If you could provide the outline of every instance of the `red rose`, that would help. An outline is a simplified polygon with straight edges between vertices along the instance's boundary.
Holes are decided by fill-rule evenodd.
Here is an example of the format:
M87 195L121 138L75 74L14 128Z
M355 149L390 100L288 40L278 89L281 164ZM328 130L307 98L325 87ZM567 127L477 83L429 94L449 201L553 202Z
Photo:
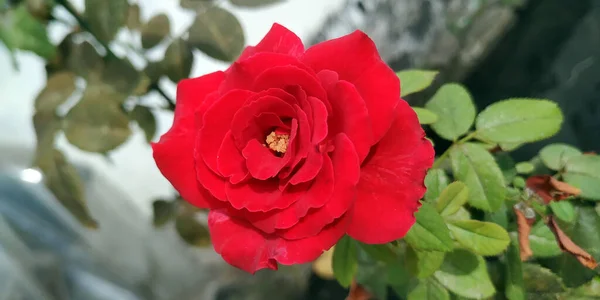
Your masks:
M345 234L368 244L386 243L403 237L415 222L414 214L425 191L424 178L433 161L434 153L431 143L427 141L415 113L400 96L400 83L394 72L382 61L372 40L361 31L316 45L306 50L298 36L276 23L262 41L254 47L248 47L228 70L182 81L178 84L177 99L173 126L153 147L155 161L162 173L187 201L197 206L210 209L208 223L214 248L230 264L252 273L263 268L277 269L278 263L286 265L310 262L332 246Z

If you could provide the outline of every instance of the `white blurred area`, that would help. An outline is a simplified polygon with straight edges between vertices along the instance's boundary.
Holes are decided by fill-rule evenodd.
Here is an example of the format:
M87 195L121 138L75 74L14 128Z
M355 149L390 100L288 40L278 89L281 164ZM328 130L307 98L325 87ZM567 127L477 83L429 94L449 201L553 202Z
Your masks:
M0 156L14 155L13 163L26 167L32 158L36 141L31 119L33 112L34 99L45 85L46 77L43 60L28 52L16 52L19 70L13 69L6 47L0 46ZM154 198L172 195L172 187L161 175L154 163L151 149L145 141L143 132L135 127L134 133L127 142L111 153L109 160L97 154L86 153L70 145L62 135L58 140L58 147L63 150L70 160L90 164L99 172L109 178L121 188L135 203L147 217L151 214L151 202ZM246 43L250 45L257 43L275 22L280 23L296 33L304 40L319 29L328 14L341 6L345 0L286 0L282 3L259 9L244 9L232 7L227 1L217 1L220 5L229 9L238 17L245 31ZM171 23L171 36L178 36L192 24L194 14L179 7L179 0L139 0L129 2L137 2L141 8L141 15L143 22L160 13L167 13ZM194 77L225 68L229 65L212 59L199 52L196 52L191 76ZM119 42L110 46L117 55L127 55L137 67L144 67L136 53L130 53L119 43L133 43L140 49L140 37L131 35L128 31L122 30L117 37ZM173 115L165 111L157 111L158 131L155 140L170 127ZM49 34L52 41L57 44L69 32L66 24L52 24ZM162 56L167 45L163 43L148 53L150 59L159 60ZM174 99L176 89L175 84L164 78L160 85ZM21 175L25 181L35 181L40 179L34 170L25 170ZM58 16L74 24L73 18L61 8L54 11ZM83 9L84 0L70 0L79 10ZM160 103L159 95L153 94L148 97L150 101Z

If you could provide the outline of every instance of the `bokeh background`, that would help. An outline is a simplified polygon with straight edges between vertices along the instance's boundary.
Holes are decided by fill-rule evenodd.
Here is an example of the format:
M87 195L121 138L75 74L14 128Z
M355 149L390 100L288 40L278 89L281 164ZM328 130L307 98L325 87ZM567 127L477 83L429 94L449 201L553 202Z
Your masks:
M143 129L132 124L132 134L123 144L105 155L81 151L60 134L54 143L76 167L83 181L89 211L101 226L98 230L90 231L79 224L44 186L42 174L31 167L36 151L36 136L32 120L35 99L47 83L46 61L32 52L18 51L14 53L17 69L9 49L0 45L0 299L343 299L347 293L334 282L316 276L310 266L289 267L278 273L263 272L251 277L228 266L207 247L191 247L176 234L173 223L157 229L152 225L154 200L173 198L173 189L156 168ZM587 151L600 151L600 0L285 0L259 8L237 6L225 0L215 0L213 4L231 11L243 26L246 45L256 44L276 21L299 35L309 45L360 29L373 37L383 57L395 69L420 68L441 70L435 84L425 92L407 99L414 106L422 105L442 83L460 81L470 90L479 110L498 100L514 97L548 98L559 103L566 117L562 132L544 143L567 142ZM195 12L181 7L178 0L131 0L139 5L142 24L160 13L168 15L171 36L179 36L194 22ZM144 70L145 60L140 58L141 35L122 28L109 48L118 56L127 57L138 70ZM159 92L152 91L143 97L156 119L155 140L171 126L172 116ZM51 13L60 20L48 23L47 32L52 44L59 44L78 22L62 7L56 6ZM194 77L225 68L230 64L196 50L189 77ZM168 39L142 54L150 61L161 61L169 44ZM532 157L544 144L537 143L517 149L515 159ZM176 84L164 76L157 84L167 97L175 98ZM84 0L69 0L76 10L84 11ZM436 142L437 151L443 151L448 145L430 133ZM0 29L7 15L0 15Z

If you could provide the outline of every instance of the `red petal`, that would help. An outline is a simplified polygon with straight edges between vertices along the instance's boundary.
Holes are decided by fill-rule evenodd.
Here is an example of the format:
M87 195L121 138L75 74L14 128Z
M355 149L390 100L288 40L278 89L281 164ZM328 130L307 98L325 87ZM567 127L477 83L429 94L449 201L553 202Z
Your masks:
M346 213L350 208L356 198L356 188L360 175L360 164L352 143L345 134L338 134L335 139L335 150L332 157L334 170L334 176L335 180L333 193L324 206L313 209L295 225L286 231L281 232L282 236L287 239L300 239L317 234L326 226Z
M380 140L386 133L394 118L394 109L398 102L400 95L400 83L395 73L382 60L373 41L363 32L357 31L345 36L320 43L308 49L300 60L317 72L324 70L334 71L339 75L339 79L347 81L354 85L366 103L370 116L373 116L372 121L375 142Z
M277 174L292 157L287 153L282 157L278 157L268 148L255 139L250 141L242 151L243 156L246 158L246 165L253 178L260 180L266 180L275 177Z
M255 93L244 90L233 90L222 97L213 104L206 112L203 116L202 127L199 131L198 137L199 141L197 145L196 151L210 169L214 172L218 174L217 157L220 146L226 134L230 128L232 120L235 114L246 100Z
M313 128L311 144L316 145L323 141L328 135L328 128L327 123L328 117L328 113L326 105L320 100L314 97L309 97L308 100L310 104L311 108L312 116L312 130Z
M311 208L319 207L323 206L333 192L334 181L334 172L332 163L329 157L325 155L322 161L323 163L319 173L313 182L292 186L288 186L286 192L298 192L298 196L295 202L285 209L278 209L265 212L255 212L249 213L244 216L252 225L266 233L272 233L277 229L287 229L297 224L300 219L305 216Z
M280 24L274 23L270 30L262 40L255 46L247 47L240 56L240 60L246 59L257 53L264 52L269 52L286 54L291 56L298 57L304 53L304 46L301 40L297 35Z
M245 164L245 160L239 150L236 146L233 138L231 132L228 132L222 143L218 153L218 167L219 171L223 176L228 177L231 183L236 184L244 180L248 175L248 171Z
M280 88L284 89L287 87L300 86L305 91L308 96L313 96L322 99L327 99L327 93L323 88L315 73L297 66L291 65L284 66L278 66L267 69L257 77L252 88L252 90L257 92L271 88Z
M273 53L258 53L245 60L235 62L229 67L225 73L225 78L218 90L223 94L230 90L241 89L251 90L255 80L261 73L272 68L282 66L295 66L310 71L310 69L304 65L296 58L285 54Z
M196 107L200 106L207 94L215 90L223 79L223 72L217 72L193 79L184 79L178 84L177 97L177 102L173 125L168 132L164 134L158 142L152 144L153 152L153 156L158 167L161 172L170 182L181 195L186 200L192 204L201 207L208 207L210 199L204 195L203 188L199 185L195 175L194 164L194 155L193 155L195 132L193 121L193 112Z
M352 142L355 148L361 162L365 159L371 147L374 143L370 116L364 101L353 85L346 81L339 81L330 86L328 90L331 105L332 103L332 115L329 121L329 134L334 135L338 133L345 133Z
M395 111L396 115L395 120L386 136L376 145L361 167L361 176L358 185L358 192L351 223L348 229L348 234L354 238L365 243L373 244L386 243L403 237L415 222L414 214L419 206L419 201L425 193L424 178L428 169L433 165L434 151L430 142L425 139L425 135L414 112L405 101L401 101Z
M268 235L261 233L245 222L232 218L223 210L213 210L209 213L208 222L212 241L215 251L221 255L223 259L232 265L252 274L263 268L277 269L277 263L288 265L307 263L315 260L325 251L331 248L344 234L347 224L347 218L342 218L325 228L317 235L304 239L289 241L273 235Z

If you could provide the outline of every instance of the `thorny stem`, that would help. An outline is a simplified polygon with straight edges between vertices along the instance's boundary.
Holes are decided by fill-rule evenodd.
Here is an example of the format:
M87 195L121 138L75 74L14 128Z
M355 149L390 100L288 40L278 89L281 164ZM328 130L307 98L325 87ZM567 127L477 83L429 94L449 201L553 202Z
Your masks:
M73 16L81 28L88 32L88 33L94 37L94 38L106 51L107 56L112 57L117 57L107 44L101 41L97 37L93 32L88 24L68 0L57 0L57 3L65 8L69 14ZM155 83L150 86L150 90L154 90L158 92L167 102L170 110L174 110L175 106L175 101L172 99Z
M454 146L462 144L470 140L475 137L477 133L476 132L472 132L467 135L461 139L452 144L434 163L432 167L432 169L439 168L440 166L443 162L449 155L451 150Z

